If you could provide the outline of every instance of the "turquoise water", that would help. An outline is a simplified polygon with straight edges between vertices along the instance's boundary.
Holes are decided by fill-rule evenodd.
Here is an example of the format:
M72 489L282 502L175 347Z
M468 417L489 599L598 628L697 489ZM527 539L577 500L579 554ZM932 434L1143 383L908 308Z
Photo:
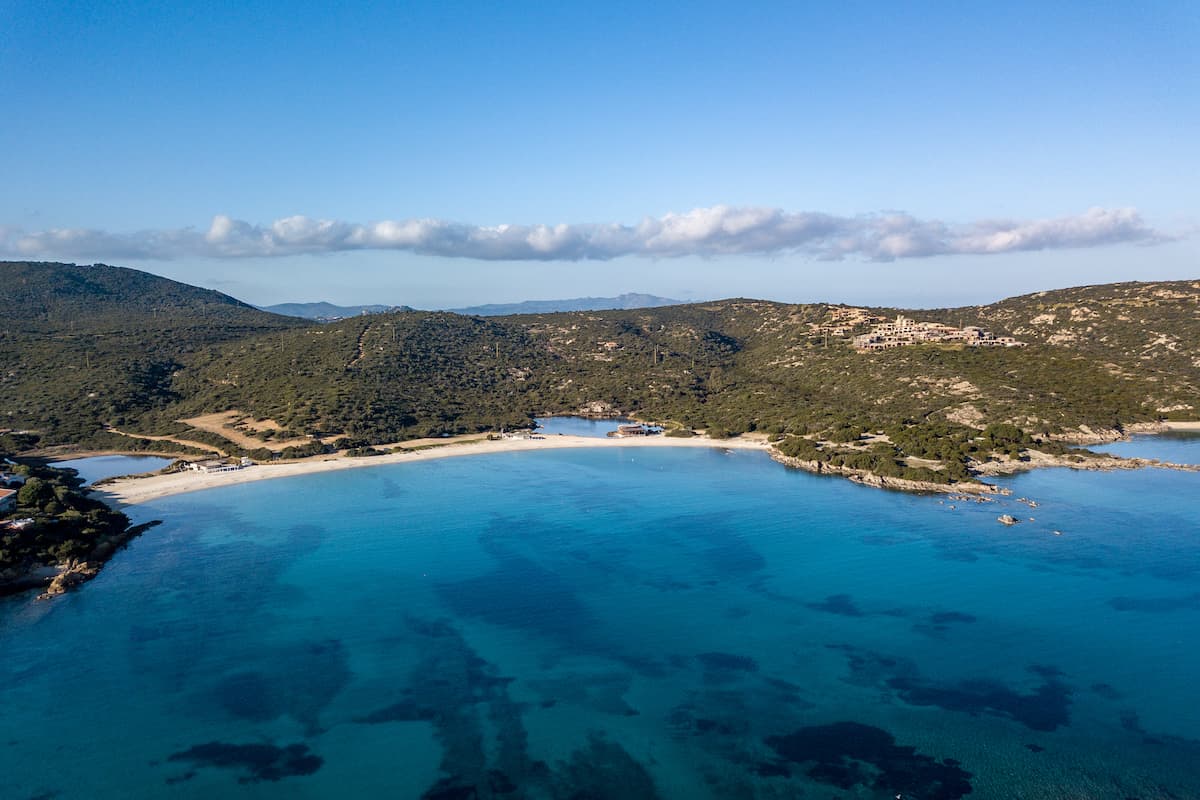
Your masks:
M1089 447L1092 451L1109 453L1124 457L1138 457L1183 464L1200 464L1200 432L1172 432L1163 434L1145 435L1133 435L1129 440Z
M93 583L52 603L0 603L0 795L6 798L591 798L1142 798L1200 798L1200 510L1195 502L1200 475L1167 471L1097 473L1045 470L1012 478L1013 499L983 504L889 493L785 469L761 454L684 447L511 453L351 470L178 496L138 508L137 517L166 520L117 556ZM1010 529L995 522L1001 512L1024 520Z
M171 464L174 459L160 456L136 456L111 455L107 456L96 456L55 462L51 465L57 468L74 468L87 484L110 477L138 474L157 471Z

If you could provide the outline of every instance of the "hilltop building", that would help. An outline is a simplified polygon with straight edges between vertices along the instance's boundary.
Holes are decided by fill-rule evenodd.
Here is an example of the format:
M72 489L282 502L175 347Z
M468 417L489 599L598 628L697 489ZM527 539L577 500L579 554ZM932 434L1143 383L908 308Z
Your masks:
M883 322L874 326L870 332L856 336L852 340L854 348L860 352L868 352L930 342L957 343L978 347L1021 347L1027 344L1008 336L997 336L977 326L958 328L939 322L920 322L900 314L894 322Z
M828 321L819 324L813 323L809 325L815 333L824 334L840 337L848 336L856 327L885 321L884 317L872 314L868 309L857 307L832 307L827 312Z

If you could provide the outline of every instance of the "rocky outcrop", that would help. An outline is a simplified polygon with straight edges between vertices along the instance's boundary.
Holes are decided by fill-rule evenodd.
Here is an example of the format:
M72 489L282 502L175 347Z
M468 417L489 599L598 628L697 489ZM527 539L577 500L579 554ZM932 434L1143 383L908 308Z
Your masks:
M1011 526L1016 524L1020 521L1014 517L1008 514L1004 514L997 517L997 521L1007 526Z
M947 484L912 480L878 475L868 471L828 464L820 461L799 459L786 456L772 448L772 458L783 464L817 474L842 476L863 485L892 490L919 493L963 494L986 495L1007 495L1011 493L1009 489L981 482L962 482Z
M1027 460L1006 459L977 462L971 464L972 472L983 475L1008 475L1043 467L1063 467L1080 470L1127 470L1147 468L1169 469L1179 471L1200 472L1200 465L1184 464L1135 457L1129 458L1103 454L1071 453L1056 455L1034 450L1022 452Z
M65 593L94 578L110 558L130 541L148 529L157 525L161 522L157 520L129 527L118 535L105 537L95 546L86 559L72 559L56 565L33 564L0 571L0 596L17 594L38 589L44 590L37 596L37 600L48 600Z
M1086 425L1081 425L1077 428L1053 434L1047 437L1051 440L1081 445L1110 443L1124 439L1126 434L1121 430L1114 428L1093 428Z
M65 593L69 590L95 577L100 571L101 564L87 561L73 560L62 566L61 570L52 580L44 592L38 596L37 600L46 600Z

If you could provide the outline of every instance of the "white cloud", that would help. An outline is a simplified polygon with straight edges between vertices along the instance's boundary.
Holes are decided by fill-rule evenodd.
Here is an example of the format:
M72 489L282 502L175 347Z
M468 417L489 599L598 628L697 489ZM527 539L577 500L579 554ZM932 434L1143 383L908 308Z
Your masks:
M0 253L25 258L101 259L244 258L366 250L396 250L436 256L486 260L549 261L606 260L624 256L663 257L742 255L793 255L826 260L853 258L878 261L956 254L986 254L1168 241L1169 237L1148 226L1134 208L1091 209L1081 215L1039 220L984 220L959 225L892 212L846 217L813 212L789 212L773 208L715 206L645 219L634 225L611 223L476 226L436 219L387 220L363 224L291 216L260 226L218 214L204 233L191 228L154 230L123 234L89 229L55 229L31 232L0 225Z

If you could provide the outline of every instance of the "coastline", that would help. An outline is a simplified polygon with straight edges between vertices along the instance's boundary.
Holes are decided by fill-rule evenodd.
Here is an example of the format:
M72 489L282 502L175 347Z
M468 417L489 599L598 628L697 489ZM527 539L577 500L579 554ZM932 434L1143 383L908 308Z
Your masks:
M1008 490L991 484L941 484L880 477L864 471L836 468L817 462L811 463L783 456L761 435L747 434L726 439L714 439L704 436L681 438L659 436L622 438L594 437L569 434L551 434L539 439L508 439L492 440L466 435L447 440L420 440L396 445L421 448L379 456L359 457L328 455L276 464L261 464L231 472L208 474L189 472L115 478L92 490L117 510L171 496L258 481L364 467L485 454L563 449L665 447L702 447L762 451L782 464L817 474L837 475L865 485L907 492L966 493L1003 496ZM1134 469L1152 467L1197 471L1190 465L1179 465L1145 459L1110 456L1079 462L1039 453L1030 462L976 464L978 478L1001 476L1044 467L1061 467L1089 470ZM1169 432L1200 432L1200 421L1131 424L1124 435L1093 437L1092 442L1106 442L1127 438L1129 434L1151 434Z
M1200 421L1161 421L1159 422L1135 423L1125 426L1124 433L1118 440L1124 440L1133 435L1151 435L1167 433L1200 433Z
M395 445L406 449L377 456L355 457L338 454L271 464L258 464L233 471L207 474L190 471L122 476L105 480L91 488L91 493L117 511L166 497L247 483L349 469L476 455L547 450L600 448L695 447L762 451L780 464L814 474L840 477L864 486L908 493L960 495L980 501L1011 495L1011 489L981 480L1049 467L1083 470L1114 470L1156 468L1200 472L1200 465L1178 464L1149 459L1103 455L1082 459L1030 450L1025 461L1007 459L975 463L972 469L977 482L945 484L881 476L869 471L784 456L762 433L720 439L701 436L682 438L660 436L615 438L553 433L535 438L489 439L470 434L446 439L413 440ZM86 561L74 560L35 571L6 582L4 595L37 588L47 589L37 599L48 599L96 576L107 558L94 552ZM1150 423L1127 427L1125 435L1164 433L1171 431L1200 431L1200 422L1164 424ZM157 522L131 526L120 541L111 542L104 555L110 554ZM84 457L74 452L72 458Z
M591 448L696 447L761 451L770 454L771 448L765 437L717 439L700 436L689 438L662 437L601 438L564 434L553 434L541 439L516 439L452 441L418 450L367 457L323 456L277 464L261 464L230 472L203 474L188 472L117 478L93 489L93 493L118 510L170 496L265 480L299 476L339 470L475 455L545 450Z
M774 460L786 466L806 471L818 475L843 477L855 483L871 487L911 493L960 494L976 495L981 497L990 495L1007 496L1012 490L983 482L971 483L962 482L946 484L884 476L865 470L838 466L819 461L800 459L784 455L773 449L770 454Z

